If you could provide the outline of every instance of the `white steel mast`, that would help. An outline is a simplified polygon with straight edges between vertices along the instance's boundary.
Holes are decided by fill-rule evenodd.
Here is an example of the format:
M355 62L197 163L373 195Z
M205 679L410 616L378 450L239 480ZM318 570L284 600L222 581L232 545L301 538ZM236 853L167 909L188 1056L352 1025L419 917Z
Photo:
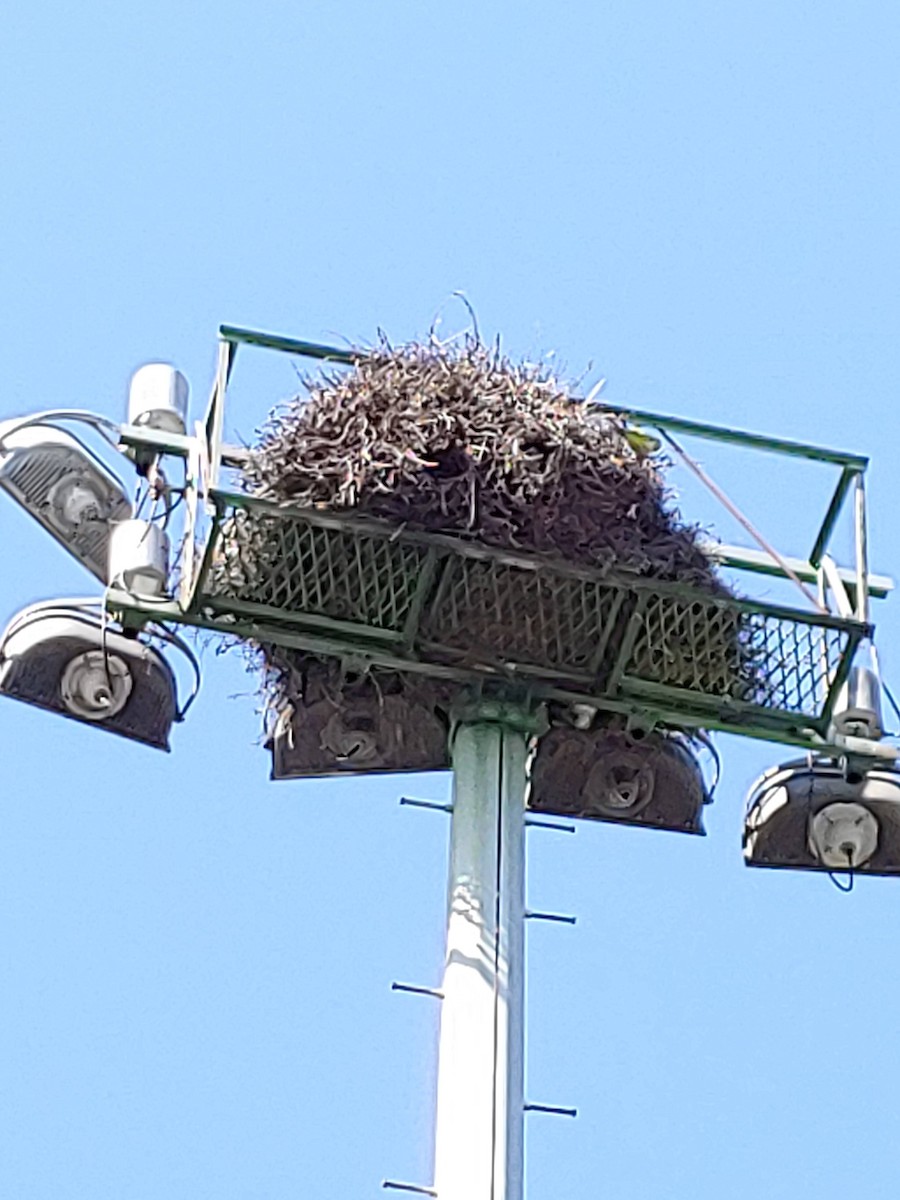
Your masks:
M524 993L525 823L527 739L521 713L518 721L478 719L457 725L451 748L454 775L445 971L442 992L436 1120L434 1189L440 1200L522 1200L524 1164ZM502 706L483 705L485 716Z

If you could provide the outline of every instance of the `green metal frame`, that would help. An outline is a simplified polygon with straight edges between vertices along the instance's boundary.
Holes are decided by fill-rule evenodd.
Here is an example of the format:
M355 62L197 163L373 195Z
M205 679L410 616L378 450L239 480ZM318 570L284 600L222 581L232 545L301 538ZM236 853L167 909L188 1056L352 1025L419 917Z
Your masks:
M168 618L232 636L469 683L490 682L527 690L536 698L578 703L684 725L719 729L808 746L825 740L834 698L846 678L857 647L872 629L857 621L701 592L684 586L507 553L447 537L400 531L386 523L272 504L239 494L216 491L210 497L216 513L188 605L150 606L115 592L109 606L124 619ZM271 603L269 576L249 583L241 559L241 521L247 545L263 527L268 540L279 530L302 549L278 586L298 601ZM750 638L755 631L764 634L756 661L762 673L782 672L785 682L778 697L733 695L715 683L728 680L735 638ZM525 608L541 628L533 637L512 626L507 637L497 630L508 623L502 614ZM559 612L561 629L574 599L587 613L574 632L559 634L548 626ZM686 650L672 683L665 657ZM464 574L474 572L477 585L471 594L458 588ZM663 634L655 638L649 611L654 609ZM462 599L456 610L445 602L455 588ZM384 605L386 591L401 598ZM708 672L694 665L713 659Z
M831 711L861 641L873 632L867 621L691 590L683 586L497 550L458 539L417 533L357 517L271 504L217 487L221 466L240 464L242 453L222 445L226 389L241 344L349 366L367 353L222 325L216 377L205 421L193 439L126 427L121 438L129 446L148 445L206 464L193 470L196 518L191 520L179 601L149 603L113 590L108 608L127 623L168 620L324 656L347 658L464 683L497 685L541 699L583 704L655 722L706 728L814 748L826 745ZM868 464L862 456L628 408L601 406L606 410L657 428L837 466L842 470L808 562L789 560L797 576L822 582L819 566L844 503ZM291 547L258 576L242 561L243 545L264 531L269 544ZM769 574L785 574L780 563L759 552L724 547L717 557L728 566ZM866 572L864 516L855 573L842 572L850 590L883 596L892 584Z
M815 539L809 558L813 573L819 567L854 481L866 471L869 461L867 456L806 443L743 431L633 407L602 404L599 409L658 429L747 448L840 467L841 473L831 500ZM224 379L214 392L206 428L212 433L210 425L223 410L225 389L238 347L244 345L345 365L352 365L367 355L367 350L350 348L345 349L223 324L219 331L222 345L227 346L228 368ZM761 564L756 555L741 556L736 549L731 556L733 565L744 570L783 575L777 564L773 570L770 562ZM222 444L211 436L210 446L211 460L215 461ZM885 595L886 589L882 586L871 594Z

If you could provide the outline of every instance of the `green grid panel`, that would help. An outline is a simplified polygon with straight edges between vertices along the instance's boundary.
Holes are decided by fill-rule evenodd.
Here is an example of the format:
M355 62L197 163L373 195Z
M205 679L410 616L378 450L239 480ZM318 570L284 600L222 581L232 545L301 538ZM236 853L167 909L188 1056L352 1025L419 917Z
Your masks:
M627 592L620 586L590 578L568 576L551 568L530 569L507 562L466 556L464 552L445 560L434 601L426 607L418 633L430 651L451 659L486 662L499 667L510 664L557 678L595 682L602 671L605 652Z
M713 718L730 726L825 730L833 697L845 678L856 647L868 629L856 622L694 591L675 584L607 574L345 516L286 508L219 492L215 536L211 540L190 609L197 621L227 631L227 623L265 625L267 641L310 629L340 638L349 651L389 643L393 662L406 661L427 673L429 667L532 680L535 685L600 703L635 699L641 707Z
M717 711L756 709L790 720L800 718L813 725L820 725L827 719L833 694L847 676L851 658L865 628L852 623L736 601L682 598L666 594L646 594L634 615L621 666L620 682L623 693L642 694L663 689L668 694L682 693Z
M221 519L213 554L194 603L210 603L219 610L231 607L242 615L259 615L291 626L307 616L356 625L400 639L412 609L427 557L427 548L392 541L384 535L373 536L316 525L293 513L238 509Z

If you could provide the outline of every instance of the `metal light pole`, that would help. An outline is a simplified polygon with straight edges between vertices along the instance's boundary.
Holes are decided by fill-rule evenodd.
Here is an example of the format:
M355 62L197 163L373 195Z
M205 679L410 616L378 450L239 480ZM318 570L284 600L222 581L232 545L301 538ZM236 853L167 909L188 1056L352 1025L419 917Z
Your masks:
M524 927L525 913L525 810L699 832L704 790L699 765L683 746L685 732L714 730L796 746L807 758L765 775L754 788L745 828L745 858L749 864L832 871L859 828L877 828L878 847L847 861L854 871L900 875L900 774L897 748L882 742L869 599L889 593L893 583L868 571L863 456L637 410L605 409L654 428L838 467L841 473L808 558L782 556L740 518L760 548L718 546L710 555L729 568L788 579L805 595L803 609L499 548L365 518L357 513L285 505L221 486L220 475L246 463L247 452L222 444L226 391L237 348L244 344L353 366L365 354L222 326L216 381L205 421L186 432L186 385L172 368L156 366L133 392L128 425L66 409L0 425L0 485L105 584L102 599L56 601L24 611L0 637L0 693L160 748L167 748L169 727L186 713L159 643L190 652L170 626L193 626L259 646L272 645L373 679L373 696L348 702L297 694L272 735L273 779L454 768L445 970L442 989L433 1186L385 1182L385 1186L447 1200L522 1200L525 1109L571 1111L524 1103ZM118 554L118 542L136 526L124 488L58 420L116 434L117 448L132 457L152 502L166 504ZM830 540L850 491L854 494L856 569L841 569L828 555ZM383 693L378 673L439 685L440 694L459 697L448 748L444 708L418 686ZM178 588L169 591L164 528L177 505L182 499L183 545ZM170 486L158 466L161 458L183 459L182 487ZM873 666L853 665L864 649ZM818 583L817 599L802 585Z
M524 976L526 736L521 719L515 722L497 706L484 705L482 718L458 724L451 747L454 776L445 974L443 979L435 1140L435 1189L441 1200L522 1200L524 1156Z

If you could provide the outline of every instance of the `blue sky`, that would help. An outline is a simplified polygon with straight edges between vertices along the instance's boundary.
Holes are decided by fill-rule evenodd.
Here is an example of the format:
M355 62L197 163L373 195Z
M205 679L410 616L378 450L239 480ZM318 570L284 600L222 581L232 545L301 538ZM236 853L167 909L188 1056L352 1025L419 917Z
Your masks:
M228 321L320 340L422 335L453 289L465 289L483 326L517 356L556 355L572 376L608 377L608 399L870 453L871 548L877 570L898 570L898 181L898 9L885 3L502 4L155 4L62 6L37 1L7 15L0 49L3 416L55 405L88 406L118 418L132 370L155 357L176 362L191 380L198 416L213 372L216 325ZM168 758L8 702L0 715L0 1194L20 1200L363 1200L387 1177L428 1182L437 1013L432 1001L389 992L392 978L435 984L440 970L447 837L443 816L398 808L403 792L444 799L447 777L270 785L249 678L238 658L206 654L204 690ZM704 840L593 825L569 836L530 832L529 904L579 914L577 927L529 927L529 1099L578 1106L578 1120L528 1116L528 1200L889 1197L895 1194L898 965L896 883L865 879L845 898L823 877L746 871L738 849L746 787L785 751L721 738L725 772ZM753 461L704 452L704 461L785 552L804 553L826 486L772 459ZM3 505L0 615L35 599L85 590L78 567L10 504ZM256 357L236 385L232 431L248 436L266 408L294 385ZM895 599L875 607L883 665L900 693L900 609ZM684 487L686 515L731 531L705 498Z

